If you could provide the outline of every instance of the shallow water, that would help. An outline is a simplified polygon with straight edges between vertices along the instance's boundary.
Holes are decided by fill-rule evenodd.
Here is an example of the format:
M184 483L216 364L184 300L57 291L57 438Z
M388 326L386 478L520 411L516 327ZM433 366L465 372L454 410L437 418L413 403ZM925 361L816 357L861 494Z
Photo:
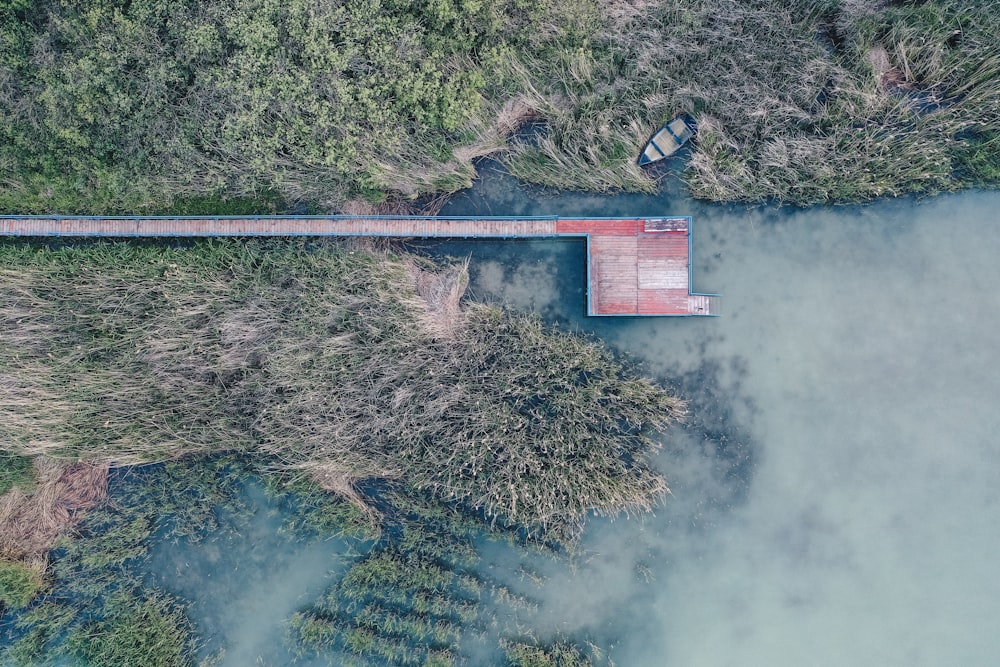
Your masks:
M996 225L1000 194L975 192L920 201L907 199L856 207L797 210L707 206L673 194L659 198L529 197L510 213L694 214L695 288L723 294L724 317L700 319L587 320L581 316L582 250L555 245L554 256L532 247L497 280L492 247L472 255L473 289L517 306L538 308L552 320L594 331L692 398L692 424L668 434L660 461L671 482L673 495L656 517L593 524L585 540L588 553L576 571L554 576L543 589L547 627L572 632L582 628L617 645L612 655L620 665L897 665L992 664L999 649L1000 581L994 574L994 555L1000 550L1000 461L997 363L1000 359L1000 231ZM483 208L474 191L445 213Z
M340 539L303 541L283 529L283 509L255 483L249 482L244 496L251 511L222 517L224 529L195 543L184 540L159 543L153 551L148 567L151 583L191 602L188 612L201 642L200 656L219 661L210 663L219 666L286 665L294 660L285 643L286 623L294 612L306 608L350 565L356 544ZM305 659L295 663L306 667L326 665L326 661Z
M1000 544L999 380L993 369L1000 360L1000 231L995 227L1000 193L967 193L920 201L905 199L858 207L798 210L709 206L686 199L673 184L659 197L558 194L521 189L495 172L446 207L443 214L694 215L695 289L723 293L723 318L588 319L584 317L584 246L576 240L424 244L431 254L471 255L472 295L538 311L551 322L592 332L643 363L644 369L692 400L689 424L667 433L659 460L674 493L653 517L592 522L572 567L484 544L483 570L543 602L537 613L517 615L510 623L529 623L541 637L558 632L594 638L620 666L887 665L992 664L1000 646L995 630L1000 614L1000 582L992 570ZM156 564L162 583L193 600L192 617L216 644L228 646L221 665L282 664L288 656L276 648L290 613L314 600L335 574L344 543L300 545L273 535L278 519L265 513L243 537L212 548L164 548Z

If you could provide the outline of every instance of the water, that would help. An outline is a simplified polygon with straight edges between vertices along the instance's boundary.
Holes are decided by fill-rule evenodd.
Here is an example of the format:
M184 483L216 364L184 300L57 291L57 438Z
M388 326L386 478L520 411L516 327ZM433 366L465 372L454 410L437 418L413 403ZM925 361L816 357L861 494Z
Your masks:
M670 433L660 463L670 478L674 496L652 519L592 524L582 565L551 580L544 588L548 628L601 634L618 645L612 654L620 665L890 665L995 664L999 648L1000 588L992 556L1000 550L1000 460L997 362L1000 355L1000 231L995 226L1000 194L975 192L921 201L906 199L859 207L789 210L716 207L686 201L675 193L659 198L525 197L513 213L694 214L695 287L724 295L724 317L716 319L586 320L578 290L583 250L557 246L553 260L533 247L499 279L479 266L495 261L493 246L473 260L473 289L516 306L540 308L551 320L590 330L645 363L649 372L695 396L696 425ZM483 208L476 192L455 203L456 212Z
M1000 355L1000 230L994 228L1000 193L966 193L919 201L905 198L862 207L798 210L710 206L688 200L672 183L660 197L600 197L519 189L495 172L449 205L444 214L694 215L695 289L724 294L723 318L655 319L584 318L584 247L573 240L427 244L429 253L471 256L472 294L535 310L557 325L591 332L642 362L644 369L692 399L692 419L667 434L658 464L668 473L673 495L653 517L592 522L572 567L485 546L483 569L542 601L539 612L521 617L541 635L558 632L593 637L624 667L763 665L983 665L997 662L1000 582L994 573L995 554L1000 552L1000 427L998 363ZM194 552L174 552L170 558L203 563L199 580L178 571L173 589L196 600L191 614L228 649L221 665L283 664L273 648L290 613L316 597L335 574L340 544L305 547L274 537L270 518L263 523L216 565ZM545 581L538 588L517 570L525 563ZM226 574L238 562L245 575ZM172 565L160 569L168 584Z
M293 659L285 643L286 624L293 613L307 607L349 567L356 545L342 539L303 541L282 530L283 516L279 503L267 497L257 484L249 482L245 499L253 510L222 518L225 530L193 544L185 540L158 544L153 551L149 568L151 582L192 603L188 610L201 641L200 654L214 665L247 667L251 665L276 666L290 664ZM300 659L296 664L308 667L326 665L327 661Z

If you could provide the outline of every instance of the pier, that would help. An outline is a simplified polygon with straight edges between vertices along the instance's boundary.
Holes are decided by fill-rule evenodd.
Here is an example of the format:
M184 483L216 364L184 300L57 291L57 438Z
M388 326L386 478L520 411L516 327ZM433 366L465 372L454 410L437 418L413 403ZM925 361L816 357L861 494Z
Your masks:
M683 216L631 218L489 217L343 216L174 217L7 216L0 216L0 236L37 237L97 237L124 238L306 236L365 236L403 238L525 238L570 237L586 239L588 285L587 298L588 316L718 316L721 297L713 294L698 294L693 291L691 257L691 217Z

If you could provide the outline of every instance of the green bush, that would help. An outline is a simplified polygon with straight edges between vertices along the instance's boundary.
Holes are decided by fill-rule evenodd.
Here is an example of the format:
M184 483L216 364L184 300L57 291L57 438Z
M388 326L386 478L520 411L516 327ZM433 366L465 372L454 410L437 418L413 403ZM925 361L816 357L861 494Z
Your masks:
M212 214L249 208L258 213L304 201L334 207L352 194L391 191L408 197L444 184L467 183L468 165L438 159L440 145L452 146L468 124L481 116L486 75L477 53L491 46L518 40L536 0L426 0L421 2L368 0L328 3L311 0L229 0L221 3L176 1L67 3L41 0L28 13L0 9L4 18L0 46L0 80L10 83L0 100L0 212L162 212L217 202Z

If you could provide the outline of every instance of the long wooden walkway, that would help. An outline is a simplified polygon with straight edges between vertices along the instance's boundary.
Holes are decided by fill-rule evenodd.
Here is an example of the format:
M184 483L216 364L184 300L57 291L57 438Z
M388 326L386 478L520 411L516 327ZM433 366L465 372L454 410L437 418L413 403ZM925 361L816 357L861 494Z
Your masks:
M355 236L372 236L410 238L455 237L475 238L580 237L587 239L588 293L588 314L594 316L668 316L719 315L719 296L692 293L690 217L636 218L470 218L371 216L211 217L144 217L0 216L0 236L59 237Z

